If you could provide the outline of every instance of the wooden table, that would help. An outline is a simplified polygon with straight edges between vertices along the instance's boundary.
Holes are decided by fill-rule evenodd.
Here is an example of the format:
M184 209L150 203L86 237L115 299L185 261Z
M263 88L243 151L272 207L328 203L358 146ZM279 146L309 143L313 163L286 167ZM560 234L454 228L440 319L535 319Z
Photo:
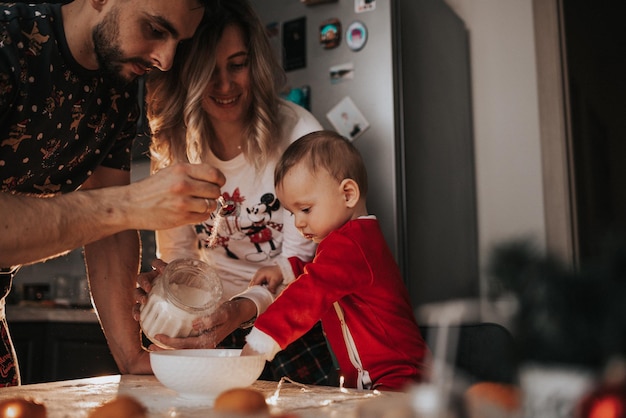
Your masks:
M15 397L30 397L41 402L46 406L48 418L86 418L92 409L120 394L133 396L149 409L149 417L170 418L208 418L221 416L212 410L211 405L199 403L178 397L177 393L165 387L153 376L123 375L112 375L100 377L35 384L16 387L0 388L0 400ZM365 411L372 405L377 405L381 402L408 403L408 394L400 393L349 390L332 387L305 385L283 382L277 396L278 382L257 381L251 387L264 393L269 404L272 414L292 413L301 418L318 417L356 418L368 415Z

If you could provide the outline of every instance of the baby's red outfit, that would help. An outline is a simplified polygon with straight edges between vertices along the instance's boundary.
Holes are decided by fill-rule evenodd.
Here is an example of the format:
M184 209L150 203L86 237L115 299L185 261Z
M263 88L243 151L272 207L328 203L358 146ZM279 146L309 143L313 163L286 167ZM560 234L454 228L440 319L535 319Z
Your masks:
M408 293L395 260L385 241L377 220L373 216L350 221L326 237L319 245L314 260L307 264L296 258L289 259L297 277L256 321L253 332L249 336L248 343L258 351L268 351L259 347L267 348L267 336L273 340L271 357L307 331L320 319L330 345L337 359L346 387L357 387L389 389L401 389L410 383L419 381L424 377L427 348L415 320ZM361 377L363 384L359 385L358 365L354 363L355 353L366 375ZM347 329L343 328L338 315L343 315Z

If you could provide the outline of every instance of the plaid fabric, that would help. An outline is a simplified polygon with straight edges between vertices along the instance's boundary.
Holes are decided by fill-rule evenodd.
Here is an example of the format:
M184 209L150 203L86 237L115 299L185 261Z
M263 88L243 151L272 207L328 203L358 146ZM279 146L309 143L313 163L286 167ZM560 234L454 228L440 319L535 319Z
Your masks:
M332 386L339 386L339 381L334 361L319 321L309 332L291 344L284 350L280 351L271 362L268 363L259 379L279 381L281 377L285 376L299 383ZM238 329L223 340L217 347L224 348L242 348L245 342L245 337L251 329Z

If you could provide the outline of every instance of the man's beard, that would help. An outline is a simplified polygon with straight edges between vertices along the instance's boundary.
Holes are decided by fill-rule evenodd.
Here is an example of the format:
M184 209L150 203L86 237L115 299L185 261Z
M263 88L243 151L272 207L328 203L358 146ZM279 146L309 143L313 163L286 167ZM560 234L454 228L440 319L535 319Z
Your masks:
M119 28L117 24L117 20L119 13L118 9L114 8L92 31L92 37L94 44L94 49L100 70L104 78L114 83L122 86L126 85L134 79L134 77L130 78L122 75L122 64L124 60L120 47L119 36Z

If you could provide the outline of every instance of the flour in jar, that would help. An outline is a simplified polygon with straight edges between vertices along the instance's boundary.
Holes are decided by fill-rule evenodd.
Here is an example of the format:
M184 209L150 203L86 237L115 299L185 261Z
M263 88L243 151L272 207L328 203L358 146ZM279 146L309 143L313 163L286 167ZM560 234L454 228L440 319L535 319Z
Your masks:
M162 348L172 348L153 338L158 334L162 334L172 337L185 337L197 335L192 326L193 321L197 318L208 315L214 311L222 297L222 287L220 279L211 267L199 260L188 259L174 260L168 265L161 275L156 278L146 304L142 306L141 311L140 324L143 332L150 341Z

